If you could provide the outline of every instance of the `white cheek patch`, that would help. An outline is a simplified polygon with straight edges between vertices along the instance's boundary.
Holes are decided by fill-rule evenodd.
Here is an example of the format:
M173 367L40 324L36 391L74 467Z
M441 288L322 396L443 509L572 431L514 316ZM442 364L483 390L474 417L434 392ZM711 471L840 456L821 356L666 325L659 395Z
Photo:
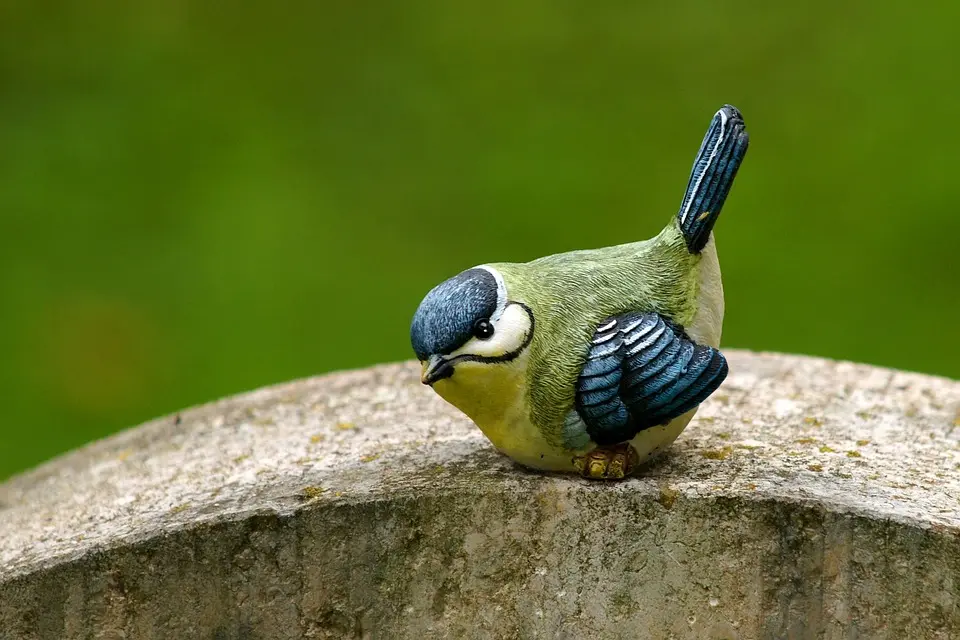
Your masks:
M516 351L524 345L532 328L531 318L520 304L510 304L503 311L499 319L493 321L494 333L492 337L486 340L472 338L459 349L450 354L451 358L467 354L488 357L499 357Z

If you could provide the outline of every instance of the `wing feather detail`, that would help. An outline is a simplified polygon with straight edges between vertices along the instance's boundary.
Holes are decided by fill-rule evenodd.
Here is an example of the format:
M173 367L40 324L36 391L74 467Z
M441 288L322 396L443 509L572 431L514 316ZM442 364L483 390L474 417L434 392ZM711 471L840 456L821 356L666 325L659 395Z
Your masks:
M633 312L612 317L601 322L594 336L581 373L576 383L575 415L565 422L565 439L583 440L575 430L583 429L591 440L601 445L628 441L642 430L664 424L696 407L720 386L728 371L726 360L718 350L692 341L678 325L657 313Z

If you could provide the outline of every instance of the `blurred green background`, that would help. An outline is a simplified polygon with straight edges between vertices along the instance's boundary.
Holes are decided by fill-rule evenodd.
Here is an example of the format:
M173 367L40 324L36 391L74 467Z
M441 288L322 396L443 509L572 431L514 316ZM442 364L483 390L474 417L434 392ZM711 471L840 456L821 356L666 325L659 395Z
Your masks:
M960 182L957 178L960 96L956 78L960 5L955 2L731 3L686 0L672 3L452 2L447 1L238 3L7 0L0 4L0 418L0 478L97 437L177 409L255 387L337 369L409 358L408 322L422 295L435 283L478 262L528 259L557 251L613 244L654 235L676 210L697 147L714 110L727 101L741 107L751 133L751 148L718 228L728 305L724 345L812 354L960 377L960 259Z

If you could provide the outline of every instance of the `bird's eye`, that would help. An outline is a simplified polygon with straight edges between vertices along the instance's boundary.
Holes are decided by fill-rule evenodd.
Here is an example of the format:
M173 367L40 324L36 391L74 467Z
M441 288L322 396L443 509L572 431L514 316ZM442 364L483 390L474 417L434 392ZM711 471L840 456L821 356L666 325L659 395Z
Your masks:
M480 340L486 340L493 336L494 332L494 328L488 319L480 319L474 324L473 335Z

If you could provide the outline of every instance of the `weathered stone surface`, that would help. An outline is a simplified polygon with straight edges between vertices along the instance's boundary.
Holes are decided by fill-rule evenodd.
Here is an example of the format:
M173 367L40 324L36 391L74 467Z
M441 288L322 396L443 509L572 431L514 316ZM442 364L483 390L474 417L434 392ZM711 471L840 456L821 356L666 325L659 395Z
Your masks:
M608 484L526 472L495 453L472 425L420 384L413 364L391 365L286 384L170 416L66 455L0 486L0 638L519 638L960 638L960 382L812 358L732 352L732 374L665 457L628 482Z

